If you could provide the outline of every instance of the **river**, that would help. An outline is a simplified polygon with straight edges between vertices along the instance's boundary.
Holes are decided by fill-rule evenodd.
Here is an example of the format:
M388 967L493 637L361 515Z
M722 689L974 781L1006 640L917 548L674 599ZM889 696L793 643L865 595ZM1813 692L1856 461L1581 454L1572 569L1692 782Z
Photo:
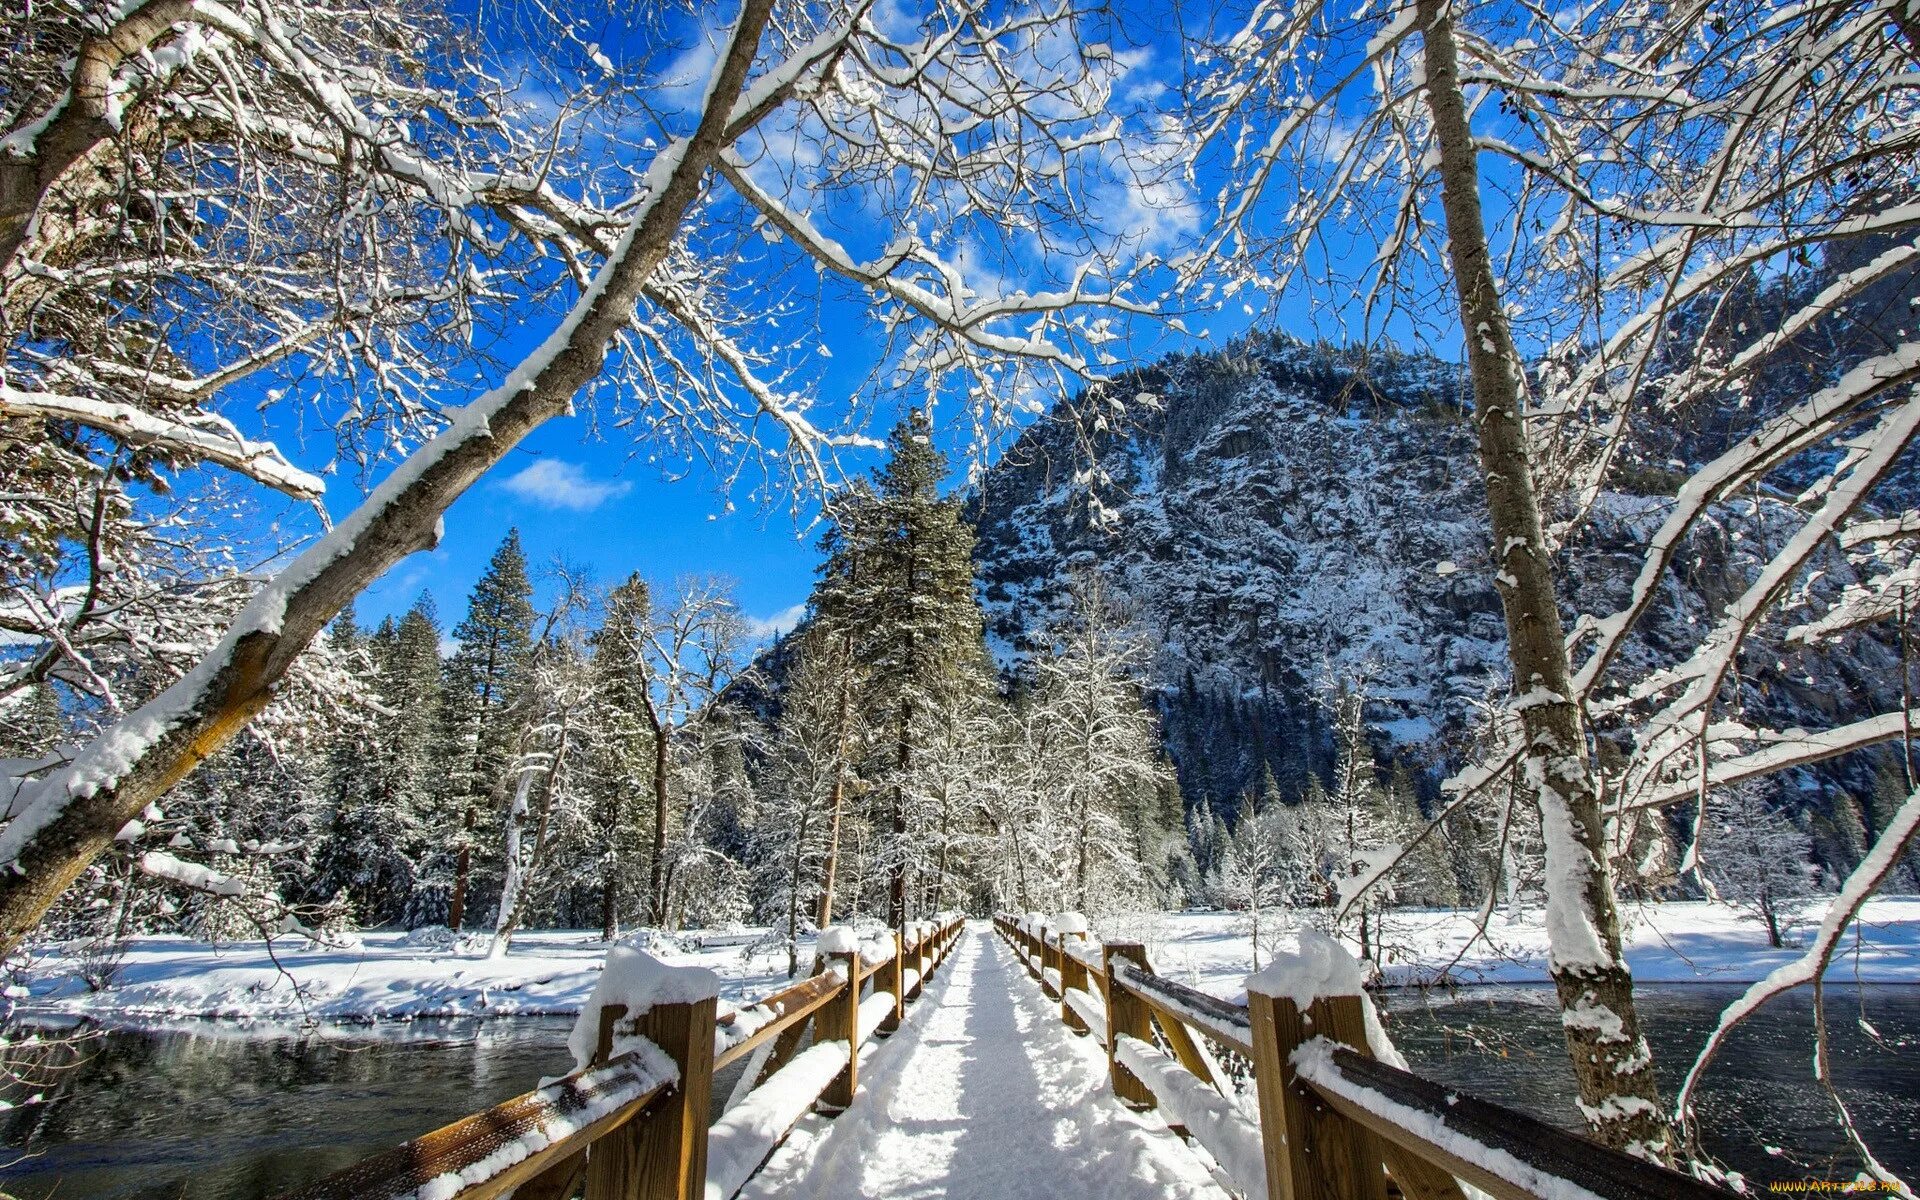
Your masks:
M1 1188L23 1200L82 1197L98 1200L260 1200L521 1091L565 1066L568 1019L497 1019L486 1023L420 1021L402 1025L328 1027L305 1035L212 1022L100 1035L85 1046L85 1061L60 1075L50 1101L0 1114L0 1135L13 1162L0 1170ZM1810 1079L1810 999L1804 993L1778 1002L1731 1043L1700 1103L1706 1150L1755 1179L1851 1176L1854 1168L1823 1095ZM1576 1127L1558 1029L1547 989L1505 988L1389 996L1386 1005L1389 1027L1417 1071L1456 1087ZM1920 1177L1920 987L1833 988L1829 1004L1835 1075L1863 1131L1889 1169ZM1669 1087L1737 989L1705 985L1642 985L1641 1006Z

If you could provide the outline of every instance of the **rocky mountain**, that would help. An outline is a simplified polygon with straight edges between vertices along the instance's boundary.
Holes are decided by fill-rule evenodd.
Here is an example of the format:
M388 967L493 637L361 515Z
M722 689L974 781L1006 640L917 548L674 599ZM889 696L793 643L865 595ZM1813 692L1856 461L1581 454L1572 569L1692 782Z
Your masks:
M1218 353L1174 356L1130 376L1124 422L1096 398L1078 396L1029 429L979 483L971 508L979 531L978 576L994 651L1011 664L1063 605L1073 571L1098 569L1157 648L1152 684L1188 804L1208 802L1224 813L1271 768L1284 793L1298 793L1307 772L1330 773L1332 742L1316 692L1324 680L1368 680L1370 724L1380 753L1411 767L1429 796L1461 758L1478 706L1505 693L1504 627L1489 568L1489 545L1463 371L1429 358L1376 350L1365 353L1260 334ZM1897 706L1896 661L1886 646L1868 641L1848 656L1792 653L1767 642L1743 682L1743 702L1786 724L1823 725L1849 712ZM1767 541L1765 506L1734 504L1698 535L1628 658L1671 650L1743 585L1744 549ZM1569 603L1610 612L1638 563L1632 552L1662 515L1656 477L1645 495L1606 496L1587 539L1565 553ZM1838 778L1863 795L1873 767L1855 763L1801 780L1813 808Z

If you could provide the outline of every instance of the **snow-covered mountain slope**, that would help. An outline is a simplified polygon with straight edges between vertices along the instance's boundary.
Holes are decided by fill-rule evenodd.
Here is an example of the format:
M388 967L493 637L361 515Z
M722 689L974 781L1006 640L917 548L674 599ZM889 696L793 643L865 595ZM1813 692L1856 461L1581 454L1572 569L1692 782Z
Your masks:
M1154 676L1166 737L1190 805L1205 796L1224 812L1271 767L1284 793L1297 793L1309 770L1327 774L1333 749L1314 691L1322 678L1367 679L1373 699L1366 713L1380 747L1432 784L1459 760L1478 705L1505 693L1504 625L1489 569L1489 539L1462 371L1431 359L1375 351L1369 355L1264 336L1216 354L1171 357L1128 380L1158 404L1127 403L1125 425L1082 396L1027 431L981 482L972 505L979 532L977 564L993 647L1005 659L1018 659L1026 640L1064 607L1071 573L1097 566L1158 646ZM1850 656L1789 654L1764 643L1742 688L1775 722L1813 727L1886 699L1891 658L1870 642ZM1702 529L1621 667L1688 645L1687 633L1744 587L1743 547L1765 543L1764 516L1733 505ZM1566 597L1581 610L1611 612L1638 562L1634 552L1662 515L1660 496L1606 495L1586 537L1565 554Z

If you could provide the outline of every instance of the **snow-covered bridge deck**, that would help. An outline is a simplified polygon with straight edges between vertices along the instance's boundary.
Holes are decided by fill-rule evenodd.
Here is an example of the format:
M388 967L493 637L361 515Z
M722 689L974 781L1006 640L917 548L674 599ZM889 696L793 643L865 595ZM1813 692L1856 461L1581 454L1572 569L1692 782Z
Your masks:
M794 1197L945 1198L952 1200L1125 1200L1161 1198L1220 1200L1229 1194L1217 1185L1210 1170L1160 1118L1124 1108L1108 1088L1107 1064L1100 1044L1071 1034L1038 988L1026 979L1011 950L984 926L972 926L959 940L951 965L875 1060L850 1108L832 1120L809 1117L740 1195L760 1200Z
M1469 1183L1502 1200L1724 1200L1728 1193L1410 1074L1368 1020L1360 963L1324 937L1248 981L1247 1004L1228 1003L1155 974L1140 944L1088 942L1084 919L1031 916L968 926L956 917L862 938L844 927L822 933L816 974L756 1003L720 1015L712 972L667 965L630 946L612 949L571 1039L575 1073L360 1163L297 1194L303 1200L681 1200L772 1200L783 1197L1182 1200L1467 1200Z

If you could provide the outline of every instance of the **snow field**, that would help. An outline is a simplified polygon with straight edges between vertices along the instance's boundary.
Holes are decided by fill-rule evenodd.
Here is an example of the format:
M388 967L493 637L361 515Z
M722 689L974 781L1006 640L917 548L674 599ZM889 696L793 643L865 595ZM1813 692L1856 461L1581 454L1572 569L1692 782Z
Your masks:
M224 1018L272 1021L356 1021L578 1014L588 1004L609 952L596 931L519 933L506 956L494 959L402 933L366 933L355 946L306 949L304 938L235 942L215 946L170 934L132 938L117 975L107 988L93 993L74 975L75 960L61 947L38 947L26 975L28 1009L59 1015L84 1015L123 1025L182 1018ZM655 939L647 951L669 966L706 968L717 976L723 1006L757 999L787 985L785 951L751 954L738 945L686 951L668 949ZM804 945L800 956L803 970L812 955Z
M1067 1032L1055 1009L1023 975L1012 953L984 925L974 925L959 939L947 969L934 979L871 1072L864 1072L853 1105L828 1124L803 1125L741 1193L743 1200L769 1200L797 1196L974 1200L1225 1200L1209 1168L1154 1115L1130 1113L1111 1097L1100 1045Z
M1800 958L1804 949L1768 947L1763 926L1725 905L1700 900L1621 906L1627 961L1637 981L1648 983L1751 983ZM1465 910L1395 909L1383 914L1385 951L1375 950L1374 959L1389 984L1432 982L1443 971L1458 984L1547 984L1548 935L1538 910L1528 910L1515 925L1497 913L1487 925L1487 937L1469 948L1477 913ZM1224 911L1131 915L1100 920L1097 938L1142 941L1158 974L1228 999L1241 999L1251 964L1251 946L1242 915ZM1920 983L1920 896L1880 896L1867 901L1856 928L1849 931L1828 975L1833 982ZM1291 950L1305 922L1297 922L1269 940L1263 927L1262 966L1279 950ZM1793 939L1804 945L1832 897L1813 897Z
M492 960L415 935L367 932L355 946L307 949L301 938L210 944L168 935L132 938L116 977L96 993L76 976L77 957L61 946L38 946L21 980L27 988L26 1008L59 1015L83 1015L122 1024L201 1017L294 1021L350 1021L577 1014L588 999L608 950L594 932L521 932L506 957ZM1794 962L1801 951L1769 948L1760 925L1728 907L1703 901L1623 906L1629 964L1641 982L1750 983ZM1537 912L1528 911L1516 925L1498 913L1489 921L1486 939L1465 952L1476 914L1468 911L1397 909L1383 915L1386 949L1375 957L1390 983L1432 980L1443 968L1459 983L1546 983L1547 938ZM1136 913L1097 920L1094 938L1143 941L1158 974L1229 999L1239 999L1252 959L1242 915L1228 912ZM1836 957L1829 978L1843 982L1920 983L1920 897L1884 896L1869 900ZM720 977L723 1004L758 998L786 985L785 954L778 951L750 955L739 944L682 952L655 942L649 951L670 965L706 967ZM1262 950L1263 966L1275 950L1293 948L1299 922ZM883 948L863 940L860 951L871 966ZM1817 922L1827 901L1816 897L1805 911ZM1802 942L1812 933L1809 923L1796 933ZM812 947L802 946L802 964L811 961ZM909 966L906 988L918 982Z

